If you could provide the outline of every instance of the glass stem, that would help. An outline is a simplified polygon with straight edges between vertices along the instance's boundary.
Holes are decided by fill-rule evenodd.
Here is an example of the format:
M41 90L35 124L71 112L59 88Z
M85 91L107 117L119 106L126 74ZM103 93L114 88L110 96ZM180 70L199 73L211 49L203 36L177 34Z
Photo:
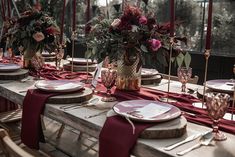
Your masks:
M186 83L182 83L182 87L180 88L182 88L181 92L186 92Z
M219 127L218 125L219 121L220 120L213 120L213 125L212 123L213 131L214 133L218 133L219 129L218 131Z
M109 88L107 88L107 96L110 97L111 97L111 89Z

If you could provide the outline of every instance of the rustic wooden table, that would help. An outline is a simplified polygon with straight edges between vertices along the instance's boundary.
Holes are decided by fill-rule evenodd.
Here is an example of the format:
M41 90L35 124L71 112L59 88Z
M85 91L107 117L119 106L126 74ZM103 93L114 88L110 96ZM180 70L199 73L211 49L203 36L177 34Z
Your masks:
M100 101L95 107L82 107L77 109L64 111L59 107L66 104L46 104L44 115L48 117L72 127L80 131L90 135L96 138L98 138L101 129L105 121L106 117L106 112L92 118L88 119L84 117L87 116L99 113L103 111L108 111L115 102L111 103L104 103ZM132 153L138 157L157 157L177 156L176 152L183 150L191 146L197 142L199 142L195 140L176 148L171 151L166 151L162 148L182 140L189 136L197 133L201 133L212 129L210 128L188 122L187 127L187 133L180 138L164 139L138 139L137 143ZM196 157L200 156L213 157L234 157L235 155L234 144L235 146L235 136L231 134L226 133L228 140L221 142L216 142L214 146L203 146L185 155L185 156ZM0 84L0 95L18 104L22 104L27 89L33 88L35 81L32 80L24 82L16 81L12 81ZM150 88L166 91L167 89L167 80L163 80L159 85L151 86L147 86ZM179 92L181 87L180 83L175 81L171 81L170 91ZM194 89L201 88L199 85L188 84L187 87ZM101 98L97 96L93 96L93 97Z

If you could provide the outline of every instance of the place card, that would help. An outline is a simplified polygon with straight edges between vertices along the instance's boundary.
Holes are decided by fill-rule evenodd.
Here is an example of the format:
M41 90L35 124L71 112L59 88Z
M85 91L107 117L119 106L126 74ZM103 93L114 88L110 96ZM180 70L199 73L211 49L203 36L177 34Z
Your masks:
M163 114L171 110L171 106L164 106L153 103L151 103L143 107L136 109L136 113L137 111L139 115L141 115L146 118L152 118Z
M96 88L97 84L98 81L97 81L101 73L102 65L103 65L103 61L98 64L97 65L94 75L93 79L92 80L91 86L94 88Z

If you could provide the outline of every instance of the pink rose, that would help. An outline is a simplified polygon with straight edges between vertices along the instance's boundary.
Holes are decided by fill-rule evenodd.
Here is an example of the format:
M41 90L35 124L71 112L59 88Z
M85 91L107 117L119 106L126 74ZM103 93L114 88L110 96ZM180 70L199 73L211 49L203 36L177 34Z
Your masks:
M139 19L139 23L143 25L146 25L147 23L147 18L145 16L141 16Z
M111 25L113 28L116 28L120 25L121 21L120 19L114 19L114 20Z
M42 41L42 39L43 41L45 37L43 33L41 32L35 32L37 33L33 34L33 38L38 42Z
M149 40L149 42L150 46L152 50L153 51L157 51L162 45L161 46L161 41L156 39L153 39Z

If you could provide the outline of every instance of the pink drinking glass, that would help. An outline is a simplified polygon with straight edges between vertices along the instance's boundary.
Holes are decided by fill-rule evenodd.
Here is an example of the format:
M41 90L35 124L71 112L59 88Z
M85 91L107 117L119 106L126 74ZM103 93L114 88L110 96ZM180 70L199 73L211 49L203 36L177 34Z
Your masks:
M186 84L191 77L192 75L192 68L188 67L190 68L183 67L179 67L177 71L178 78L179 80L182 84L181 88L181 92L186 92Z
M101 72L101 80L103 84L107 89L107 93L106 96L101 99L101 100L105 102L109 102L116 101L116 98L112 96L111 95L111 89L115 84L117 76L117 71L109 68L107 69L103 69Z
M226 136L221 132L219 130L219 122L220 120L224 115L225 114L228 107L229 103L230 96L227 94L223 93L209 92L211 93L207 93L205 99L206 97L206 104L207 110L209 115L213 121L212 128L213 126L213 129L214 139L219 141L226 140Z

